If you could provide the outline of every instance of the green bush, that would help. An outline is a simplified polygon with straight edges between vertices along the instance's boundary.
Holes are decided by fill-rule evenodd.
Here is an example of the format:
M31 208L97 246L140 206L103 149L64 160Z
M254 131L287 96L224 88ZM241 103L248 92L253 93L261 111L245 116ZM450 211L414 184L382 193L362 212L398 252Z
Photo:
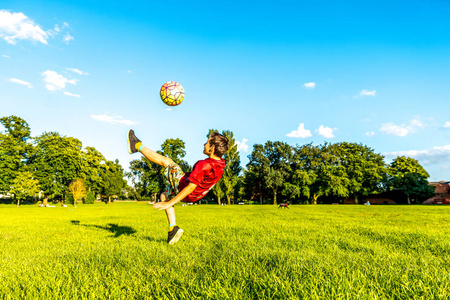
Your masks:
M153 198L149 196L145 196L141 198L141 202L142 201L152 202L153 200Z
M68 193L65 198L65 204L74 204L74 198L72 194Z
M89 191L86 196L85 201L84 199L84 204L94 204L95 202L95 196L94 192L90 191Z

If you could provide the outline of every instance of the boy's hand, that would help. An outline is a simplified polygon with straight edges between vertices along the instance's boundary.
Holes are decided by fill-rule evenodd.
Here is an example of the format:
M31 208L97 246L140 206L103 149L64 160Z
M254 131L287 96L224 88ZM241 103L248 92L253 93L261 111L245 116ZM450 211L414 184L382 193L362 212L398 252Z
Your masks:
M171 200L166 202L161 202L153 204L153 208L160 210L165 210L173 206L177 203L184 199L186 197L198 186L192 183L188 183L190 184L187 186Z
M153 208L160 210L165 210L171 207L172 205L171 203L167 202L161 202L153 204Z

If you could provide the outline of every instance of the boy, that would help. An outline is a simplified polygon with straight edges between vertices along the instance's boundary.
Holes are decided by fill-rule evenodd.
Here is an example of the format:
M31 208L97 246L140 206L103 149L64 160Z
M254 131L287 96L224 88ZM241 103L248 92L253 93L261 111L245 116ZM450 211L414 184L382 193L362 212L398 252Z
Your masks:
M165 210L169 222L168 243L172 244L176 243L183 234L183 230L176 226L176 222L174 205L181 201L191 203L199 200L207 194L221 178L225 167L225 161L221 158L229 148L229 142L227 138L219 133L213 132L204 145L203 153L209 157L207 159L198 161L194 166L192 172L184 174L180 167L170 158L159 154L143 146L141 141L135 135L133 130L129 130L128 135L128 149L130 154L139 152L151 161L164 167L164 173L168 181L167 190L161 194L161 202L153 205L154 209Z

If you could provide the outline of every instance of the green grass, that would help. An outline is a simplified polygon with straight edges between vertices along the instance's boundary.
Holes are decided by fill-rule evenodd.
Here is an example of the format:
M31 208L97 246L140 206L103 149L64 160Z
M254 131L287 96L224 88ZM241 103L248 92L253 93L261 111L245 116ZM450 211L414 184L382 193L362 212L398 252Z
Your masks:
M94 205L80 205L75 210L71 207L40 208L36 205L17 208L13 205L0 205L0 298L5 299L433 299L450 299L450 206L372 206L338 205L292 206L288 209L278 209L273 206L235 206L199 205L176 208L178 224L186 231L179 243L171 246L166 245L167 223L164 212L157 211L145 203L115 203L108 205L98 203Z

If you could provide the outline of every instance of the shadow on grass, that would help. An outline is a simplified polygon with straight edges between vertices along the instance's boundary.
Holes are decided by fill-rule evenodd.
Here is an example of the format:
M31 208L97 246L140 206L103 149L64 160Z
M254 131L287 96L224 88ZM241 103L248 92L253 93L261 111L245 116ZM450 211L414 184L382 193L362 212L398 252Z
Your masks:
M88 225L80 224L80 221L76 220L73 220L70 222L74 225L76 225L88 227L92 227L102 229L109 231L115 235L111 236L117 238L123 235L131 235L137 232L136 231L136 230L131 227L127 226L120 226L116 224L111 223L106 226L94 225Z
M142 237L142 239L150 242L164 242L165 244L166 240L167 239L162 238L164 239L151 237L145 236L147 237Z
M114 235L110 237L115 237L115 238L119 237L124 234L130 236L137 232L136 230L131 227L127 226L120 226L116 224L111 223L106 226L94 225L90 225L80 224L80 221L76 220L72 220L71 222L73 225L77 225L87 227L92 227L101 229L109 231L113 233ZM150 237L134 237L149 241L150 242L166 242L166 240L165 239Z

